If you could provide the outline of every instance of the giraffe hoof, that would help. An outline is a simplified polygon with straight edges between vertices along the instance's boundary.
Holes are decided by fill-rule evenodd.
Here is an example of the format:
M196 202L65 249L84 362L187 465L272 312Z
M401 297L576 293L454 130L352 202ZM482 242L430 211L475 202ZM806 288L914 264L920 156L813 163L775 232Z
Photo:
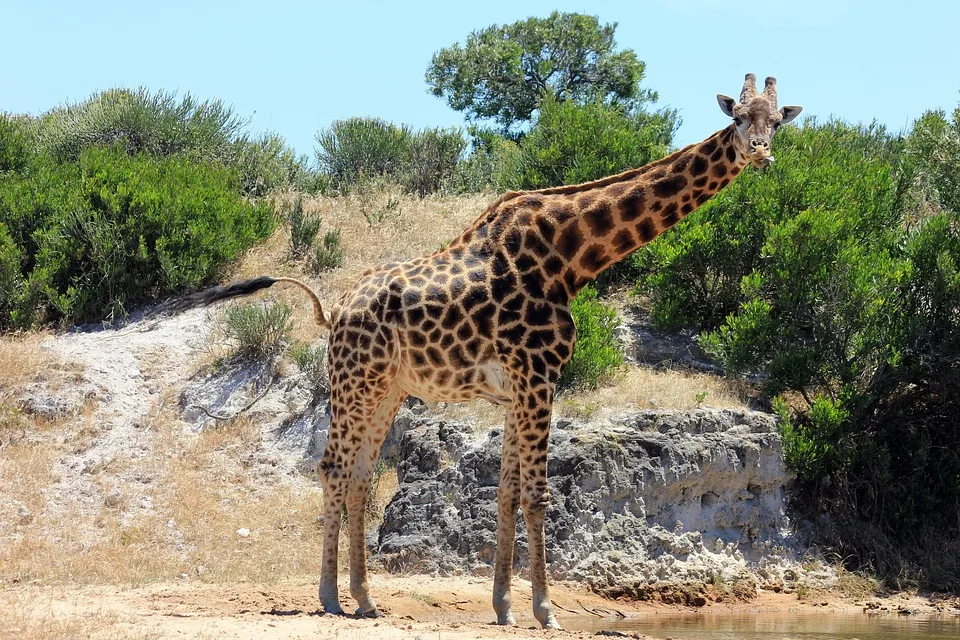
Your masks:
M498 615L497 624L501 626L516 626L516 621L512 613L508 611L503 615Z
M359 608L355 610L355 615L359 617L370 618L378 618L383 617L384 614L376 607L367 611L363 611Z
M542 628L547 629L558 630L562 630L562 627L557 620L555 616L552 614L547 617L547 618L542 624Z
M324 605L323 608L325 614L332 615L343 615L344 612L341 606L339 604L331 606Z

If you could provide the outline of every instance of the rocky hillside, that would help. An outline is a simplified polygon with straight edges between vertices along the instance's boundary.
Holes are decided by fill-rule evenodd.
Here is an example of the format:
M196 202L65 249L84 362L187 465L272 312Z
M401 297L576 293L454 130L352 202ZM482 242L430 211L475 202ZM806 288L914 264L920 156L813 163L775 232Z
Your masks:
M550 476L552 503L547 520L548 555L554 579L580 581L605 594L643 597L679 585L712 585L749 594L759 587L792 590L801 581L826 577L800 574L801 547L786 516L785 496L789 478L782 465L779 439L771 416L742 409L645 410L609 407L586 418L567 417L560 402L551 438ZM149 432L151 417L164 410L179 425L177 438L189 440L222 430L239 411L252 427L241 464L259 486L285 485L319 492L312 473L325 444L329 420L328 397L290 363L209 358L210 342L216 323L216 311L199 310L171 318L135 322L121 330L75 332L48 338L43 347L78 367L77 383L53 391L38 383L30 386L20 402L27 412L51 418L82 415L84 406L95 405L88 418L100 426L86 444L56 460L60 480L46 491L46 509L70 509L94 517L107 506L125 503L120 517L128 526L142 526L156 508L149 493L131 502L122 487L152 482L143 464L111 466L116 459L147 460L172 455ZM396 467L398 490L389 500L382 522L371 523L369 545L381 567L391 571L486 575L491 573L496 535L496 496L502 429L462 408L431 409L412 399L402 408L384 450L385 468ZM518 571L528 566L522 525L515 558ZM630 354L641 361L651 353L634 346Z

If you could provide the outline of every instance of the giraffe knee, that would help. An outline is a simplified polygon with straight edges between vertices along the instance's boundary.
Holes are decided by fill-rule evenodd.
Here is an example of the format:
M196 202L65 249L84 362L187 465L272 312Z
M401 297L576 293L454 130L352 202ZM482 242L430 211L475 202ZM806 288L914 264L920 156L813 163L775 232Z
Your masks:
M545 511L549 503L549 487L545 480L532 483L523 489L521 499L521 506L525 513L537 512L541 512Z
M337 483L344 476L342 464L338 457L332 454L328 451L322 457L316 468L317 475L322 486L326 487Z

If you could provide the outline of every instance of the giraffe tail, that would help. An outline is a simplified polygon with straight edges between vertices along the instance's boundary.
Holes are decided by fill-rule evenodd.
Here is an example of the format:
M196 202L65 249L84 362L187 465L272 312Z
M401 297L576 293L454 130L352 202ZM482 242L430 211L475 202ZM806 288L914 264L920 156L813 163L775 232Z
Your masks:
M308 285L294 278L284 277L258 276L259 277L218 286L163 303L152 312L151 316L185 311L194 308L207 305L220 300L251 294L259 290L268 288L279 282L286 282L294 284L304 290L311 300L313 307L315 323L322 328L330 328L330 323L323 311L319 297Z

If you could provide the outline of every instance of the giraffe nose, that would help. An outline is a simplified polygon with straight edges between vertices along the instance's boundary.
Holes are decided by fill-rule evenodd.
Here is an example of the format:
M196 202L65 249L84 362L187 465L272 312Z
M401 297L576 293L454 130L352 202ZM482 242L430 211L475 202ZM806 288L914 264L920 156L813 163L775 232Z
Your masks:
M765 150L769 150L770 145L768 140L764 139L759 139L755 138L751 140L751 145L755 151Z

